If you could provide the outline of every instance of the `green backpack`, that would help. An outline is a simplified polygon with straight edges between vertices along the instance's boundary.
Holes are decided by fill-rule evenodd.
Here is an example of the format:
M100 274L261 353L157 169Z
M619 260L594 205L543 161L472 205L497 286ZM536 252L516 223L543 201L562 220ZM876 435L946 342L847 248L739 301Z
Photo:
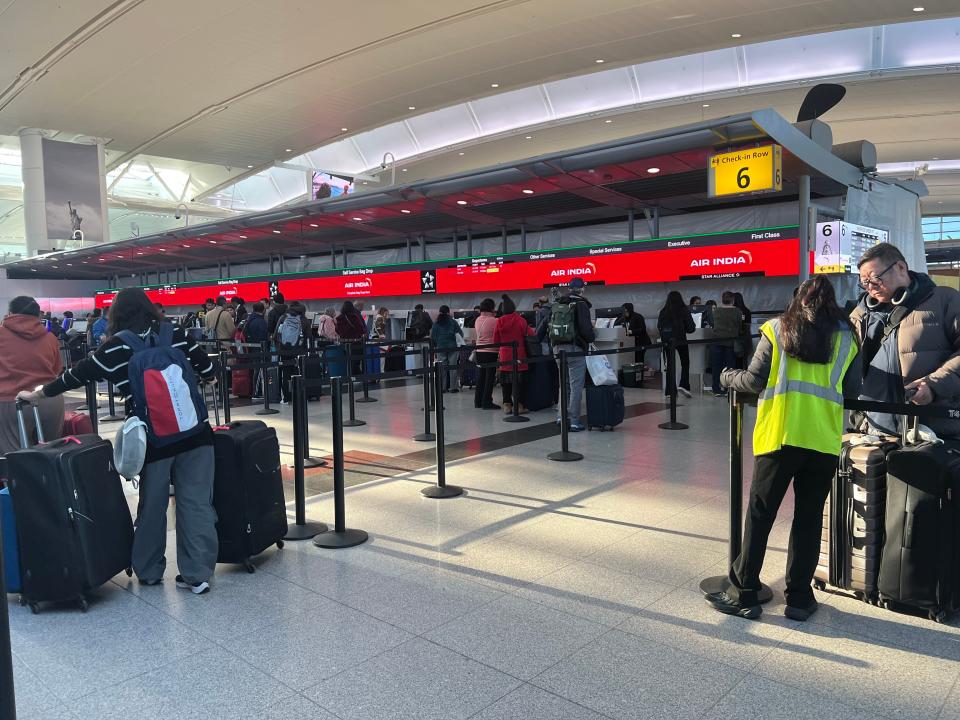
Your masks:
M551 316L548 326L548 339L552 345L574 343L576 339L576 311L575 302L561 303L553 303L551 310Z

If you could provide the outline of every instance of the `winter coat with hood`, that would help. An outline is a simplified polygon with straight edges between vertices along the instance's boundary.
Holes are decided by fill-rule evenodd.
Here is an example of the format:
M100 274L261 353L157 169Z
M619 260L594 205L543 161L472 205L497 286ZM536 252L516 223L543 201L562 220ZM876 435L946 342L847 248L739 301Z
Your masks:
M58 342L55 336L47 331L44 325L36 315L12 314L6 316L0 324L0 364L0 402L13 402L20 390L32 390L38 386L51 382L62 372L62 361Z
M950 288L936 286L926 274L910 271L912 282L898 302L891 304L880 304L865 294L851 314L851 318L861 342L864 372L868 373L872 361L880 349L874 332L881 330L875 323L879 314L889 313L895 305L906 306L909 311L895 330L897 354L903 385L925 377L934 397L933 404L953 406L960 397L960 293ZM955 437L960 436L960 419L930 419L922 421L938 434Z
M524 372L528 370L527 360L527 352L525 338L530 335L534 335L534 331L523 317L517 312L513 312L504 315L497 319L494 328L493 339L495 343L517 343L518 365L518 372ZM511 373L514 359L512 346L507 345L499 348L498 360L501 364L499 370L503 373Z

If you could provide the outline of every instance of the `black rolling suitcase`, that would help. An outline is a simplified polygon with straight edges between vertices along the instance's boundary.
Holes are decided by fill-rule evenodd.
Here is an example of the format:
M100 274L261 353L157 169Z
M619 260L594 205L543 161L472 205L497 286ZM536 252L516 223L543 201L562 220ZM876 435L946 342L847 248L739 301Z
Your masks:
M263 397L263 393L267 391L270 404L278 404L281 400L280 377L280 369L276 366L271 366L258 371L256 381L257 385L255 393L258 397ZM265 388L263 380L266 376Z
M552 407L553 402L553 387L552 372L556 372L556 363L548 361L530 362L528 370L524 395L524 405L530 411L537 411Z
M851 443L862 436L851 434L845 435L839 458L838 468L825 508L819 561L814 577L814 585L822 590L828 585L853 592L860 599L871 602L877 599L880 560L884 539L884 519L888 454L899 446L896 442L888 441L855 444Z
M219 545L217 562L243 564L249 573L255 571L250 559L275 543L281 549L288 530L286 508L281 472L279 445L275 430L260 421L234 422L226 426L219 425L219 410L214 403L217 422L214 432L215 469L214 504L218 517L217 528Z
M320 357L312 356L306 356L303 360L304 377L308 380L313 381L319 381L323 379L324 375L324 365L323 361ZM307 388L307 396L308 400L314 400L319 399L322 395L322 389L320 385Z
M133 535L133 523L120 478L114 466L112 444L96 435L80 435L65 438L7 454L8 481L15 515L21 567L21 596L35 614L41 601L77 601L82 611L87 609L86 593L102 585L125 569L130 576Z
M598 428L602 431L608 429L612 429L623 422L625 410L624 391L621 385L602 385L600 386L588 386L586 390L587 412L587 430Z
M403 353L405 352L404 347L399 345L394 345L389 347L385 355L384 364L384 372L403 372L406 368L406 357Z
M888 457L887 474L887 501L885 519L886 538L880 566L879 590L881 599L888 607L891 603L926 611L931 619L940 622L960 608L960 513L957 506L960 489L960 446L956 443L944 444L922 443L892 452Z

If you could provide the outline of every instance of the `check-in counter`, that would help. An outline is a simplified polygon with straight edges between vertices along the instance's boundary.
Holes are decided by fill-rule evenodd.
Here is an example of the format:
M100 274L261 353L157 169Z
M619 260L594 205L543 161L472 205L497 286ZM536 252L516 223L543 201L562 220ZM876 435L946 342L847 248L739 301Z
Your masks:
M620 349L628 345L633 345L633 338L628 339L623 325L609 328L595 328L595 338L594 345L599 349ZM621 353L619 354L612 354L607 356L614 371L618 373L622 365L633 362L633 355L629 354Z

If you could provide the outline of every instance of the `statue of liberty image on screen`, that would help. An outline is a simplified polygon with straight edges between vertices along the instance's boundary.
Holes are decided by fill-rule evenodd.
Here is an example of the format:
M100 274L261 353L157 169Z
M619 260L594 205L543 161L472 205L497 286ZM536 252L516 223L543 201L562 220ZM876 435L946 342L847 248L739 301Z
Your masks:
M68 201L67 205L68 205L71 228L71 239L82 239L82 232L80 228L83 218L78 213L76 209L72 207L72 202Z

